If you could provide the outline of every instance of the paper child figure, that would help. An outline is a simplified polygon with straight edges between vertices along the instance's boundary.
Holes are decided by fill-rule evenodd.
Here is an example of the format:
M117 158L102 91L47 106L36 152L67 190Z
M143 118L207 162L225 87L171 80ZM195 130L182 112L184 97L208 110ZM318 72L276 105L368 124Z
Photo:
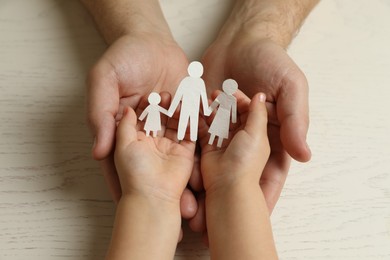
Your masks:
M157 132L161 130L161 121L160 112L165 114L168 115L168 111L157 104L159 104L161 100L160 94L153 92L148 96L148 101L150 105L143 111L139 118L140 122L141 120L142 122L147 115L146 123L145 121L144 129L146 133L146 136L149 136L150 132L151 130L154 138L157 136Z
M206 90L204 81L201 77L203 73L203 67L200 62L194 61L189 64L188 71L189 76L185 77L181 82L177 90L173 99L170 107L168 111L171 117L178 106L181 100L181 108L179 120L178 131L178 140L183 140L185 135L186 129L190 122L190 137L191 141L197 141L198 124L199 114L200 98L201 100L204 114L208 116L211 112L208 111L208 102Z
M211 134L209 141L209 144L212 145L216 136L218 136L217 147L221 147L224 138L228 138L229 135L230 117L231 114L233 124L237 122L237 103L236 98L232 95L238 90L238 85L236 81L232 79L228 79L223 82L223 92L214 100L209 109L213 111L218 105L219 107L211 125L208 132Z

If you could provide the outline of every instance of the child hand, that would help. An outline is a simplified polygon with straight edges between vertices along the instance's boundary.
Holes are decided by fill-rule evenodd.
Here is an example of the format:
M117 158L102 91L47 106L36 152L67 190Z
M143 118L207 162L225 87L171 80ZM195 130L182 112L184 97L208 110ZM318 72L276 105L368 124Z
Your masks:
M208 145L209 135L208 128L212 121L212 117L204 120L200 122L199 129L200 143L202 148L201 163L201 170L204 186L206 193L223 186L242 181L248 181L259 185L261 174L268 159L270 153L270 149L267 134L267 113L264 94L256 94L251 100L245 95L239 91L235 95L237 99L237 107L238 112L237 123L231 124L229 132L229 139L224 140L222 147L219 148L214 145Z
M115 153L115 164L117 168L123 195L134 194L165 201L171 201L179 203L181 195L187 184L191 174L194 162L194 157L195 143L184 140L179 143L176 141L177 129L168 123L159 133L158 137L154 138L150 137L146 137L145 132L137 129L137 117L133 109L128 107L125 110L123 117L118 126Z

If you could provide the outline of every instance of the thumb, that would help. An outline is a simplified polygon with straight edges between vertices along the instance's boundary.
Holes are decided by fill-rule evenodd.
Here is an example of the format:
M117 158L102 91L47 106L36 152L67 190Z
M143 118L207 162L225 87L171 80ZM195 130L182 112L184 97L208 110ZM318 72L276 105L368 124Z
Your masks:
M308 86L306 78L303 76L300 80L292 82L287 82L285 86L282 88L277 100L277 115L280 122L280 138L287 152L295 159L302 162L310 161L311 153L310 149L306 141L306 136L309 124L308 107Z
M115 139L114 137L115 133L115 119L110 113L105 113L100 116L99 120L95 120L90 123L94 133L94 142L92 150L92 155L95 160L103 160L109 155L113 148L113 143Z
M258 140L267 139L267 112L265 104L266 97L264 93L259 93L252 97L249 107L248 117L245 126L245 130L254 140Z
M94 137L94 144L92 150L93 157L97 160L101 160L107 157L110 153L112 151L115 138L115 134L116 124L115 117L118 111L119 103L119 95L116 78L114 77L107 76L106 69L96 66L89 72L87 85L88 87L88 121Z
M136 127L137 121L137 117L133 109L127 106L124 110L123 116L118 126L116 137L116 147L120 149L127 146L128 145L132 142L137 140L137 131Z

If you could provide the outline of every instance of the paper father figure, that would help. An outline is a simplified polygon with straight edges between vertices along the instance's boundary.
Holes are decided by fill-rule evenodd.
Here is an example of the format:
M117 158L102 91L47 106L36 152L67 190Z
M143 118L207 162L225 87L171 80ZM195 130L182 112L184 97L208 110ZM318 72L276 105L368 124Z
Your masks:
M205 115L209 115L208 108L208 102L206 90L204 81L201 77L203 73L203 67L200 62L194 61L189 64L188 71L189 76L185 77L181 82L177 90L173 99L170 107L168 111L171 117L181 101L181 106L178 129L178 140L183 140L185 135L186 129L189 122L190 124L190 137L191 141L197 141L198 124L200 101L200 99L202 103L203 109Z

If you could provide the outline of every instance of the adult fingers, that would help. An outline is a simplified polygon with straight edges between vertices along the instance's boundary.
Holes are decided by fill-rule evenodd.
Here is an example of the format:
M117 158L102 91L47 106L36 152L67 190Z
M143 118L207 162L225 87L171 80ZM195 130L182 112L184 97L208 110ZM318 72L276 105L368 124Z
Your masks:
M194 160L194 164L190 179L189 180L189 184L193 190L197 191L198 192L202 190L203 188L203 183L201 174L200 163L200 149L198 149L195 151Z
M165 91L164 91L160 93L161 99L161 101L160 106L167 110L169 109L169 106L171 102L171 96L169 92ZM167 115L163 114L161 114L162 120L162 125L164 125L165 126L167 122L169 117Z
M185 219L190 219L194 217L198 209L198 205L196 199L194 195L190 190L186 188L183 192L182 197L181 195L180 206L181 216Z
M260 179L260 183L261 189L263 193L270 213L271 214L279 198L288 174L289 167L291 158L285 150L280 152L271 153L271 154L266 164Z
M271 213L277 202L279 198L287 176L290 166L291 158L284 148L281 142L280 137L280 131L279 124L273 123L269 121L268 128L268 139L270 144L271 152L268 160L263 170L260 181L260 185L262 190L270 213ZM269 108L268 113L271 112Z
M116 204L119 202L121 195L121 188L119 179L116 170L114 162L114 159L112 155L111 155L106 158L105 159L100 161L100 165L103 171L104 178L106 182L113 200Z
M88 119L94 138L94 145L92 151L93 157L97 160L101 160L108 156L112 150L113 146L116 125L115 124L115 118L119 105L119 94L116 79L114 73L107 73L110 69L103 66L95 66L90 72L88 76Z
M205 203L205 195L204 193L200 193L198 199L198 209L195 215L192 219L189 220L189 227L195 232L201 232L206 230L206 222Z
M308 85L305 75L298 69L289 73L292 75L286 75L281 89L277 98L277 115L281 125L280 137L285 148L292 157L297 160L303 162L310 160L311 152L309 147L306 141L306 137L309 125L308 90Z

